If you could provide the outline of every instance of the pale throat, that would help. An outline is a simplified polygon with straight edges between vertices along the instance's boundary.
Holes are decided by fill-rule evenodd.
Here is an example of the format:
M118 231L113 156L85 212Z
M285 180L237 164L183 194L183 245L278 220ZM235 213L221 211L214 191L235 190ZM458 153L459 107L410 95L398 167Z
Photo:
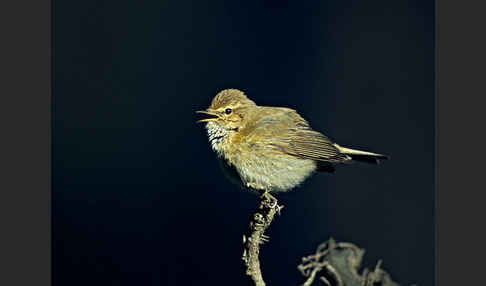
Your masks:
M213 122L208 122L206 125L207 135L208 133L208 138L212 148L218 155L223 156L224 156L224 143L228 140L229 140L230 133L231 131L226 129L219 125Z

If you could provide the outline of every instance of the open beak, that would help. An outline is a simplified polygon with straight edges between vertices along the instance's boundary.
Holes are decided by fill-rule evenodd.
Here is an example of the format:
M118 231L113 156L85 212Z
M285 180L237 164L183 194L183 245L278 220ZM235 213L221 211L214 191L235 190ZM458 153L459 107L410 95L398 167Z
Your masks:
M199 113L211 116L210 118L202 119L197 121L197 123L208 122L214 121L218 120L221 116L217 112L211 111L207 110L209 111L196 111L196 113Z

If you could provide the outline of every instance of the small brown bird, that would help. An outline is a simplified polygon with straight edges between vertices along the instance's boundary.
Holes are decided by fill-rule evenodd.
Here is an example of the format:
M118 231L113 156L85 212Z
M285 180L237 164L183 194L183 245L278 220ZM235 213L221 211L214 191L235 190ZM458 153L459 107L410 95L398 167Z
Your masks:
M205 111L196 111L212 117L197 122L206 122L206 128L211 146L221 160L223 168L233 181L248 189L265 192L281 192L290 190L299 185L315 171L326 172L334 172L334 163L347 163L355 161L360 161L377 164L380 159L388 159L385 155L345 148L334 143L322 134L312 129L307 122L293 109L277 107L258 106L241 91L236 89L227 89L218 93L214 98L209 108Z

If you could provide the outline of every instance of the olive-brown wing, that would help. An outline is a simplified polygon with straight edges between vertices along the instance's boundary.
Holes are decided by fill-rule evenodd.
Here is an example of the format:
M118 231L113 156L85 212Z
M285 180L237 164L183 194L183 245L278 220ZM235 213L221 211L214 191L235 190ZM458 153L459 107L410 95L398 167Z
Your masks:
M310 159L318 161L336 163L351 160L347 155L340 153L331 140L322 134L311 129L307 121L300 116L295 110L284 108L265 107L260 113L258 119L254 121L255 125L251 128L252 132L248 136L250 144L261 144L267 148L271 148L273 151L304 159Z
M339 151L329 139L325 135L310 129L299 129L294 131L290 131L287 135L289 138L289 145L287 149L287 153L297 157L319 161L336 163L351 160L348 156L339 152Z

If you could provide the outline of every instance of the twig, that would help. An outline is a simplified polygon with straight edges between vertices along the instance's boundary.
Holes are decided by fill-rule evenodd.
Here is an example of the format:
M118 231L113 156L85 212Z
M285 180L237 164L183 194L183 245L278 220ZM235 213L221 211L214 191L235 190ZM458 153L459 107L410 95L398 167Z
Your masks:
M247 234L243 236L244 249L242 259L244 260L246 268L246 274L250 276L256 286L266 286L262 276L259 259L260 245L268 241L268 237L264 233L266 229L270 226L276 213L280 214L280 210L284 207L278 205L277 199L272 196L266 191L260 198L261 199L255 214L250 219L249 228Z
M317 266L313 268L308 278L302 286L311 286L314 281L318 272L320 272L325 265L315 265ZM331 284L323 277L324 276L320 277L325 279L323 282L327 285L325 286L331 286Z
M391 278L381 267L383 261L379 260L372 272L365 267L361 275L357 272L361 265L362 259L365 251L352 243L338 242L331 238L317 247L316 253L302 258L302 262L297 268L306 279L302 286L308 286L313 285L314 281L320 280L324 285L329 286L357 285L366 286L380 285L385 286L399 286L397 283L393 282Z
M323 275L318 278L327 286L341 286L345 285L338 271L327 259L328 256L332 256L336 249L348 249L354 251L354 258L347 260L353 266L359 266L364 251L353 244L340 242L336 243L331 237L329 240L318 246L316 253L302 258L302 264L298 265L298 269L307 279L302 286L310 286L316 279L319 272L323 271ZM331 283L328 278L332 279Z

